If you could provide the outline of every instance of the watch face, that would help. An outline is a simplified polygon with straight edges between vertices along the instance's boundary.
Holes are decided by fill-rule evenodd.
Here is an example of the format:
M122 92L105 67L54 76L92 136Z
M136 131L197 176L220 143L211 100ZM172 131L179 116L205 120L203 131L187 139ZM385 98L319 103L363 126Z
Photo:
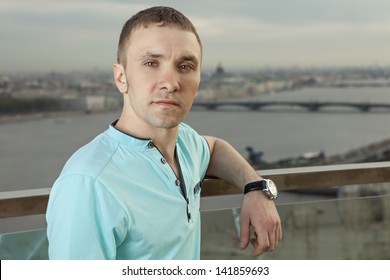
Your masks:
M278 193L276 186L272 180L267 180L268 184L268 187L269 191L271 194L272 195L276 197Z

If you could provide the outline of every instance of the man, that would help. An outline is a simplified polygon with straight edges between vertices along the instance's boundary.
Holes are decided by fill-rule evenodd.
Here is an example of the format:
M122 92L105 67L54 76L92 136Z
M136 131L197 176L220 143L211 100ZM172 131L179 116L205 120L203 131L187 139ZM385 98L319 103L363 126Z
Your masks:
M274 250L282 236L280 219L273 201L262 190L265 182L240 154L224 141L210 136L201 137L192 129L182 122L188 113L195 98L200 81L202 53L201 42L195 28L187 18L176 10L166 7L155 7L139 12L127 21L121 32L118 48L118 60L113 69L116 86L123 96L123 109L119 119L109 126L108 130L80 149L69 159L51 191L47 212L49 255L50 259L200 259L200 183L205 176L218 177L246 190L241 211L241 249L246 248L250 241L254 247L253 256L257 256L266 251ZM254 238L250 237L251 226L255 231ZM271 198L277 197L271 190Z

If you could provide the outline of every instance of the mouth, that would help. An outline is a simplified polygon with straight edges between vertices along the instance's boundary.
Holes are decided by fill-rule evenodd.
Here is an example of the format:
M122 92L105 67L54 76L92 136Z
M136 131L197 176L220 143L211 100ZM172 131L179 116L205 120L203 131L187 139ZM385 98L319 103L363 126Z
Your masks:
M179 103L173 100L164 99L158 100L157 100L152 103L163 106L172 107L179 107Z

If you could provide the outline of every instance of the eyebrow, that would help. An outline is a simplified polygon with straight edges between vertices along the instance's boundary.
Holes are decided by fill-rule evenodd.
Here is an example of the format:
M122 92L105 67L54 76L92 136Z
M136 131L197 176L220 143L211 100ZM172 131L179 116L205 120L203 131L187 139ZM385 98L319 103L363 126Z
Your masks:
M149 51L144 53L139 56L140 60L144 59L153 58L153 59L158 58L164 57L164 55L160 53L156 52L149 52ZM184 55L178 60L185 61L191 61L198 65L199 65L199 59L194 55Z
M139 58L142 60L143 59L152 58L156 58L163 57L163 54L157 53L148 52L141 54Z
M182 57L183 61L191 61L197 65L201 64L200 63L197 57L193 55L186 55Z

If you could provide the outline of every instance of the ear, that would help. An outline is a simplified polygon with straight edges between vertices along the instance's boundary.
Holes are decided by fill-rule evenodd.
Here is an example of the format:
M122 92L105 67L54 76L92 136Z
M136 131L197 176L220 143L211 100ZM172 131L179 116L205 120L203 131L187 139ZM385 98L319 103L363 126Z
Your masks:
M113 66L114 80L117 87L119 91L123 94L127 94L128 90L128 87L126 75L123 65L119 64L114 64Z

